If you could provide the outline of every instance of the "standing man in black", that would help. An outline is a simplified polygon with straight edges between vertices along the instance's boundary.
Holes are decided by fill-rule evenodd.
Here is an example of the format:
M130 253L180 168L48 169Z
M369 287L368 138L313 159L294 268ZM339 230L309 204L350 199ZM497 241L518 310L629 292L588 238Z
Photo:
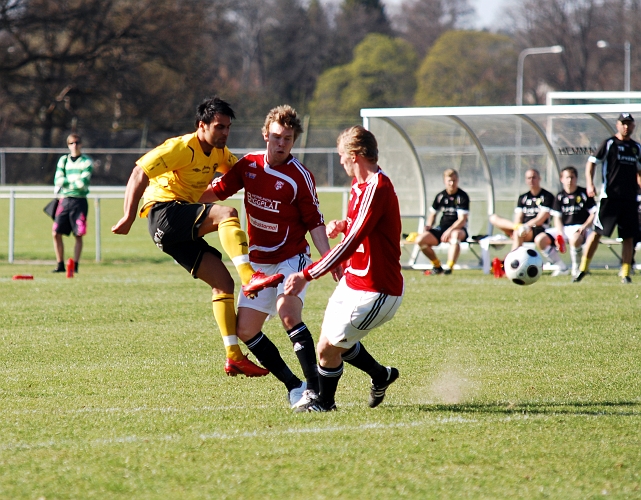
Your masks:
M605 140L594 156L590 156L586 165L586 187L588 196L595 196L596 192L593 179L597 163L601 164L601 168L603 184L598 205L598 211L594 223L595 230L587 241L587 252L582 258L579 273L573 281L580 282L588 272L590 262L596 252L601 236L610 237L616 224L619 236L623 240L621 277L624 284L631 283L630 272L634 242L639 230L638 221L637 185L636 176L641 167L641 144L631 139L636 125L631 113L622 113L617 120L617 134Z

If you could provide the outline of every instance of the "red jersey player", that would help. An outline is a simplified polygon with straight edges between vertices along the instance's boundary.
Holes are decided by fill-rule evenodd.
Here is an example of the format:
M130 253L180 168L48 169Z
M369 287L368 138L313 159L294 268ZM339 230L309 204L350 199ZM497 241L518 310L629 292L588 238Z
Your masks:
M360 125L344 130L338 138L338 149L341 163L348 175L353 177L347 220L329 222L327 229L328 236L332 238L345 233L343 240L319 260L287 278L285 284L285 293L297 295L310 280L319 278L340 263L350 259L344 275L328 303L318 346L319 395L295 411L325 412L335 409L335 394L345 361L369 374L372 380L369 402L370 407L376 407L384 400L386 390L400 375L396 368L383 366L371 356L360 342L369 332L392 318L402 301L403 287L400 260L401 221L398 200L391 181L378 166L378 150L375 136Z
M213 182L211 195L216 199L225 199L244 188L245 192L244 202L248 220L249 252L250 262L267 273L274 268L286 276L302 269L311 263L310 248L306 238L308 231L320 255L330 250L323 217L320 211L313 175L290 152L303 127L294 109L286 105L274 108L268 113L262 132L267 145L266 151L251 153L240 160L223 176ZM296 407L307 402L318 390L318 376L313 337L302 319L305 291L297 296L286 296L282 284L277 288L262 291L254 300L239 297L237 335L264 366L286 385L290 406ZM277 314L280 316L283 325L292 343L306 379L303 383L286 365L275 346L261 330L266 319Z

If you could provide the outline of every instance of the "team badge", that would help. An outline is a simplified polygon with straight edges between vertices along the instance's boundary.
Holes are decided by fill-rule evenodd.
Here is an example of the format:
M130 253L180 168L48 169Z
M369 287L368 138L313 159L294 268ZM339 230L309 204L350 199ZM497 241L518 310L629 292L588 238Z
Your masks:
M581 203L582 199L580 195L576 197L576 203Z
M253 179L257 178L256 177L256 174L251 172L245 172L245 174L248 178Z
M276 190L280 190L284 185L284 182L280 180L278 180L277 182L276 180L275 186L274 186Z

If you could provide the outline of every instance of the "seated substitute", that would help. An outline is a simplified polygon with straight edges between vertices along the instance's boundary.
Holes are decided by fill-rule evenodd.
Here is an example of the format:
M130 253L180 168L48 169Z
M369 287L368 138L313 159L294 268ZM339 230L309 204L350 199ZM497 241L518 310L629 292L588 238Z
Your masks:
M537 246L546 258L560 267L552 273L552 277L569 273L567 267L557 252L565 253L565 243L569 242L572 267L571 271L573 277L577 276L582 252L582 247L592 230L592 225L596 212L596 203L593 197L588 196L586 189L577 185L578 172L574 166L567 166L562 170L560 178L563 188L555 198L551 212L554 222L554 227L538 235L535 240Z
M433 264L433 269L425 271L425 275L451 274L460 253L460 243L468 238L467 228L470 202L467 193L458 187L459 179L457 171L453 169L446 169L442 175L446 189L437 194L432 205L424 231L416 238L416 242L422 251ZM448 259L445 269L441 264L432 247L439 245L441 243L450 243L448 251ZM439 211L443 212L438 226L433 226Z
M525 174L526 184L530 187L529 191L519 196L513 222L492 213L489 219L490 223L501 230L508 236L512 238L512 251L519 247L525 242L532 242L539 235L545 232L547 228L554 197L551 193L540 186L541 177L537 169L528 169Z

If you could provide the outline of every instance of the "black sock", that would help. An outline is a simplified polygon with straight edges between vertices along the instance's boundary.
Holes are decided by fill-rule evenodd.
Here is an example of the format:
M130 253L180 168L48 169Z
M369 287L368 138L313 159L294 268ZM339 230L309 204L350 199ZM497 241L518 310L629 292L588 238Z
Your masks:
M79 264L78 262L74 262L74 272L77 273L78 271Z
M343 354L342 355L342 359L352 365L368 374L374 382L382 382L387 380L388 374L387 369L374 359L371 355L359 341L357 344Z
M266 368L279 380L284 383L289 391L296 387L300 387L301 382L299 378L295 376L282 358L277 348L263 332L259 332L256 336L246 342L247 347L262 365Z
M319 388L317 364L314 342L310 332L304 323L300 323L287 332L293 345L295 353L298 359L307 382L307 387L318 394Z
M335 404L335 395L339 381L342 375L344 365L342 362L338 368L325 368L318 364L319 384L320 389L319 394L319 402L323 407L328 408Z

